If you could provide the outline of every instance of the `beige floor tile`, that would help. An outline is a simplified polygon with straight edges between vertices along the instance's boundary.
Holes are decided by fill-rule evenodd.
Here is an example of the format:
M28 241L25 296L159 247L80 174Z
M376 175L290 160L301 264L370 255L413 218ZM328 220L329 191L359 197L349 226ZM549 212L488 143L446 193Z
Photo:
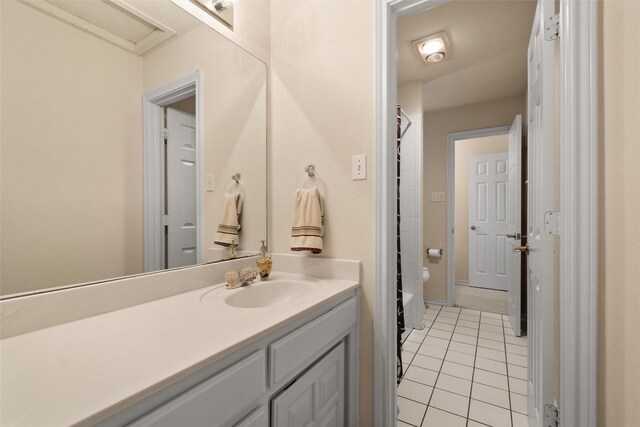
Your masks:
M473 380L475 382L505 390L508 390L508 378L507 376L484 370L480 369L475 369Z
M513 421L513 427L529 427L528 417L525 415L515 412L512 413Z
M507 374L507 370L506 363L480 357L476 357L475 363L475 367L481 369L493 372L500 374L505 375Z
M468 397L463 396L440 389L435 389L432 396L429 406L430 406L455 414L466 418L468 413L469 401Z
M427 406L401 397L397 397L397 403L399 411L397 419L415 426L419 426L423 420L426 410Z
M496 326L484 324L480 324L480 330L494 333L501 334L505 331L504 330L502 326Z
M438 338L450 340L451 336L452 336L452 332L444 331L431 328L427 335L428 338L430 336Z
M472 389L472 393L471 397L474 399L495 405L506 409L510 409L509 393L505 390L492 387L482 384L474 382Z
M528 372L527 368L515 365L508 364L508 376L523 380L527 380Z
M509 379L510 391L516 393L527 396L527 381L518 379L511 377Z
M402 350L405 351L414 353L417 352L417 351L421 344L410 341L405 341L402 345Z
M454 332L471 336L476 337L478 336L478 330L476 329L466 327L462 326L456 326Z
M426 335L426 332L423 334L418 331L414 330L408 335L406 342L407 341L409 341L418 343L422 343Z
M480 317L476 315L472 315L466 314L463 312L462 311L459 317L459 320L462 320L472 322L476 324L479 324Z
M512 411L515 411L525 415L528 413L527 406L528 408L528 403L527 396L522 395L515 393L510 393L511 403L511 407Z
M452 341L461 342L466 344L470 344L475 346L478 340L476 336L467 335L455 332L454 333L451 339Z
M426 356L420 354L416 354L411 364L425 369L429 369L435 371L439 371L443 360Z
M427 405L431 396L433 389L433 387L409 380L403 379L400 383L397 388L397 395Z
M445 354L446 352L446 348L438 347L433 346L428 343L425 343L420 346L417 352L423 355L440 359L444 359Z
M441 373L438 378L436 384L436 388L465 396L469 396L471 388L471 381L466 380L449 375Z
M413 365L411 365L405 372L404 379L407 379L416 382L431 386L434 386L439 372L423 368Z
M445 373L445 374L457 377L468 380L472 380L473 376L473 368L469 366L463 365L456 363L445 361L442 366L441 373Z
M518 354L516 355L524 356L526 357L528 352L527 347L525 347L508 343L506 345L506 349L507 353Z
M511 413L509 410L473 399L471 399L469 415L469 418L476 421L496 427L511 427Z
M447 349L449 344L449 340L447 339L440 338L431 336L427 336L423 341L423 345L427 345L429 346Z
M481 347L478 347L477 352L477 356L485 358L502 362L506 362L506 356L504 350L501 351L489 349Z
M479 324L478 322L463 320L458 320L457 325L460 326L466 327L477 330L479 328Z
M445 360L455 363L462 364L468 366L474 366L474 357L475 356L450 350L449 350L445 356Z
M507 360L509 364L511 364L523 367L527 367L528 363L528 359L527 356L516 355L516 354L511 353L507 353Z
M438 316L437 320L440 319L444 318L448 318L457 320L459 316L459 314L445 311L441 311Z
M449 350L451 351L451 350L472 355L475 355L476 351L476 347L477 346L468 344L452 341L449 346Z
M430 407L428 410L423 423L421 427L466 427L466 419L450 413L440 410L436 408Z
M502 330L503 325L502 320L498 319L489 318L483 317L480 321L481 326L489 326L500 327Z
M432 325L432 329L436 329L451 332L453 332L455 328L454 324L443 323L438 321L437 321Z
M498 313L482 312L481 315L482 318L498 319L500 320L502 319L502 315Z
M415 355L415 353L406 351L402 351L401 354L403 364L404 363L410 364L413 359Z
M518 337L507 335L505 337L505 341L508 343L518 345L525 347L528 347L528 341L527 337Z
M461 309L462 308L457 307L453 307L443 306L441 310L443 312L447 312L460 313Z
M480 317L481 312L477 310L462 308L461 311L461 313L468 315L472 315L478 317Z
M484 338L478 338L478 346L481 347L485 348L489 348L493 350L504 351L504 343L502 342L497 341Z
M484 338L493 340L501 342L504 342L505 339L503 334L499 334L482 330L480 330L478 334L480 338Z
M397 423L397 427L414 427L412 426L411 425L398 420Z
M441 323L446 323L451 325L455 325L457 322L457 318L451 317L441 316L434 322L436 323L440 322Z

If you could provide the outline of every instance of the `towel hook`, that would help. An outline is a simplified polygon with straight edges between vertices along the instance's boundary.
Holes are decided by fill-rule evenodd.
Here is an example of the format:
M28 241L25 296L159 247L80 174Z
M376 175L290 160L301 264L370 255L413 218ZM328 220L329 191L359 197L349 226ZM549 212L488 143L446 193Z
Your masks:
M308 175L309 177L313 177L316 175L315 166L316 165L311 164L306 167L305 166L305 171Z
M234 173L231 178L237 183L239 184L241 179L241 174L239 173Z

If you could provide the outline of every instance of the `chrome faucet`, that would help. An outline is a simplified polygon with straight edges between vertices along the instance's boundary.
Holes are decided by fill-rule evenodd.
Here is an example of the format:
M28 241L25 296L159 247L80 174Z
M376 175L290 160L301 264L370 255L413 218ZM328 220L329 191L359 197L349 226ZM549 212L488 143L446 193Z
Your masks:
M233 259L237 257L236 251L237 245L238 244L234 242L236 241L232 241L229 246L228 248L227 257L226 259Z
M225 276L227 289L234 289L252 284L257 277L258 273L250 268L245 268L239 274L234 271L227 272Z

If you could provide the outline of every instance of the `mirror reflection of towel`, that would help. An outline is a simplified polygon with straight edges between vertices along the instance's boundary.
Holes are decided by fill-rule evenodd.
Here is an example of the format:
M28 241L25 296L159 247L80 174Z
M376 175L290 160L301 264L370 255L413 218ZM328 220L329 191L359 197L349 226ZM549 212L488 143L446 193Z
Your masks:
M237 193L224 193L223 200L222 219L219 224L214 243L225 247L230 246L232 242L239 243L239 231L241 227L239 221L242 205L242 198L241 194L236 192Z
M315 254L322 253L323 237L323 207L321 197L318 188L315 187L310 189L298 189L295 194L292 218L291 251L310 251Z

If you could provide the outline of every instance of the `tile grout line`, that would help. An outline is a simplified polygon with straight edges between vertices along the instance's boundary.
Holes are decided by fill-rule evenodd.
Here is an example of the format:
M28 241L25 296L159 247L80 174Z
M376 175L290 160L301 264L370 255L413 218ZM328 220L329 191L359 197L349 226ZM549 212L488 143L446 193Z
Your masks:
M505 362L507 377L507 389L509 405L511 425L513 427L514 423L513 416L513 412L511 398L510 384L509 367L507 352L506 334L504 328L504 319L502 319L503 323L503 330L504 346L505 358Z
M424 416L422 420L421 425L423 424L427 414L432 399L435 392L437 383L441 373L443 365L451 343L454 332L451 331L451 336L447 345L447 349L446 349L441 362L431 394L428 401ZM434 320L434 324L442 312L442 305L439 311L438 314ZM460 310L456 319L456 325L457 325L461 310ZM455 324L454 326L454 330L455 332Z
M476 338L476 342L475 351L473 362L473 366L470 391L469 398L467 414L466 426L470 425L469 424L470 416L470 409L472 397L473 388L475 375L477 354L479 341L480 328L482 321L482 311L480 311L480 315L478 319L478 330Z

